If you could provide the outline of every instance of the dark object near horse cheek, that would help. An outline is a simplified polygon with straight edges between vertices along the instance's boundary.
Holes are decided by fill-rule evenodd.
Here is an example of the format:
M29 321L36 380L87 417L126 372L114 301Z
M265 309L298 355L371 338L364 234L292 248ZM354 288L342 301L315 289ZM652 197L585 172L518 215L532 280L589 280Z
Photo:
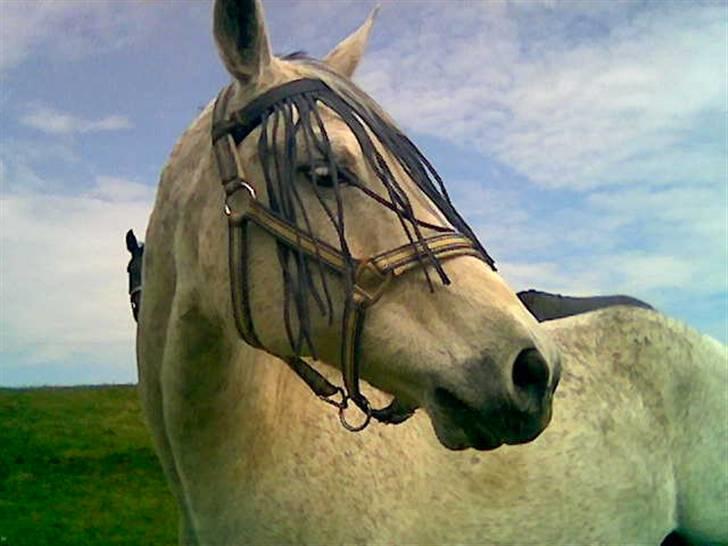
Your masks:
M137 322L140 305L141 295L142 269L144 245L138 242L131 228L125 236L127 250L131 253L132 257L127 267L128 279L128 292L130 299L130 303L134 320Z

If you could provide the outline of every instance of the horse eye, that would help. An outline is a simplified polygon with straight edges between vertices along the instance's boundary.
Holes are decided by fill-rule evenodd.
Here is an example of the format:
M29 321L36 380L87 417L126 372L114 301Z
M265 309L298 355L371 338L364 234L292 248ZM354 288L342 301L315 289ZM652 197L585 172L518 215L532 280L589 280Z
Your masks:
M327 165L320 165L299 167L299 170L310 182L315 183L318 187L329 188L334 188L334 182L330 167ZM337 170L338 185L345 185L349 183L349 179L346 173L341 170Z

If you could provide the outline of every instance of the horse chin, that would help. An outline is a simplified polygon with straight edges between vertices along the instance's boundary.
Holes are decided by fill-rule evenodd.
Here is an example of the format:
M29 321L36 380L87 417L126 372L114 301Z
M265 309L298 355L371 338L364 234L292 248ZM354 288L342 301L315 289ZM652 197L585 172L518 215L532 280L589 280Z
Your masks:
M515 412L508 412L504 409L487 411L476 409L447 389L436 388L426 401L425 407L430 417L437 438L444 447L453 450L462 450L470 448L481 451L491 451L505 444L512 445L527 443L536 439L550 422L551 412L547 410L540 420L524 420Z
M425 406L430 417L436 435L441 444L448 449L457 451L470 448L482 451L488 451L493 450L503 445L504 441L494 430L487 426L477 410L470 406L448 390L437 388L428 399Z
M461 429L457 430L450 429L438 426L434 421L433 424L437 438L444 447L453 451L461 451L467 449L474 449L478 451L492 451L503 445L503 442L489 436L475 436Z

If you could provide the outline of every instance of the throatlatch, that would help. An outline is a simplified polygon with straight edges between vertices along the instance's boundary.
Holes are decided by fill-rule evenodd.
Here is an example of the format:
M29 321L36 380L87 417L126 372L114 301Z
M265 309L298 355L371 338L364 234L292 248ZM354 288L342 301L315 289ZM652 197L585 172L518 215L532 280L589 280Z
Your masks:
M493 261L453 206L437 173L412 143L381 116L351 98L339 95L320 79L301 79L272 88L226 118L226 108L233 91L233 85L226 87L216 99L213 112L212 145L226 197L224 208L229 224L229 252L232 299L236 325L242 338L254 347L266 350L256 333L249 305L248 227L251 222L271 235L277 242L285 293L284 318L293 355L275 355L284 360L322 400L337 407L342 424L350 431L360 431L368 425L372 417L381 422L394 424L406 421L415 411L395 399L385 408L375 409L361 392L359 385L360 340L367 309L378 301L392 280L416 269L423 270L432 291L429 265L445 285L450 282L441 264L443 260L464 256L478 257L495 269ZM396 214L410 242L368 258L357 258L351 255L346 239L339 187L345 184L355 187ZM334 272L343 278L346 291L341 334L341 368L345 388L335 386L301 358L305 344L316 359L316 350L310 335L309 304L314 301L322 314L332 320L333 308L324 271ZM389 197L389 201L356 180L354 176L336 163L319 111L319 105L324 105L341 117L355 136L370 167L377 175ZM304 141L315 193L339 236L339 249L313 234L294 179L300 162L297 156L297 139ZM370 138L370 132L394 156L408 175L457 230L424 222L416 218L406 192L398 183ZM244 176L237 154L237 146L257 127L261 128L258 147L268 201L267 206L259 201L255 185ZM334 209L327 204L316 185L316 167L322 162L326 166L337 205ZM364 422L356 427L348 423L344 413L351 400L367 415ZM295 312L299 332L293 332L291 316ZM232 194L238 194L234 208L229 202ZM425 237L423 228L435 233Z

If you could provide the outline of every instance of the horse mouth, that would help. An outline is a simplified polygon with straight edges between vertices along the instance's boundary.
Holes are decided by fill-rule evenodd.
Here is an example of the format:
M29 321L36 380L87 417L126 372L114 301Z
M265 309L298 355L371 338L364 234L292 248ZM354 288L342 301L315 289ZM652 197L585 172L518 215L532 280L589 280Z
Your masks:
M449 390L445 388L438 387L433 391L427 407L436 435L443 446L452 450L462 450L471 448L482 451L489 451L501 446L504 442L498 435L494 434L492 427L486 426L485 421L478 411Z
M541 423L528 425L515 415L505 409L487 411L479 410L466 402L446 388L439 387L434 389L426 406L439 441L446 448L457 451L470 448L480 451L491 451L505 444L517 444L530 442L540 435L546 426Z

